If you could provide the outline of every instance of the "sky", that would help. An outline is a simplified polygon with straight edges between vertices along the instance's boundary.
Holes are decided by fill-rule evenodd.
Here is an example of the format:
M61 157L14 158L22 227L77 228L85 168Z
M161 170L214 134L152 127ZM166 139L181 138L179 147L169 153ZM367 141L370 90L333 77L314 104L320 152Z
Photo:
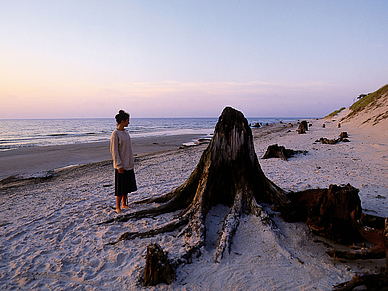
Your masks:
M226 105L242 111L246 117L322 117L337 109L350 106L358 95L375 91L388 83L388 0L285 1L247 0L231 1L209 0L121 0L75 0L33 0L0 0L0 118L81 118L112 117L121 109L128 111L132 117L218 117Z

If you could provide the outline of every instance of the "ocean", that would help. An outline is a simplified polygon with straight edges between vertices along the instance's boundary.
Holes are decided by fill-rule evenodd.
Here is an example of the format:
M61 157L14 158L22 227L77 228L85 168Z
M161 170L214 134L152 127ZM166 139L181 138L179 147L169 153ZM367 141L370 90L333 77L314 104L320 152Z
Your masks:
M112 132L116 127L115 119L109 118L84 118L82 119L27 119L23 120L17 119L0 119L0 152L17 148L56 145L97 142L109 140ZM218 118L131 118L129 127L127 128L132 138L141 137L186 134L197 134L205 137L213 133ZM247 118L249 123L253 124L258 123L267 124L265 123L288 122L295 121L295 118Z

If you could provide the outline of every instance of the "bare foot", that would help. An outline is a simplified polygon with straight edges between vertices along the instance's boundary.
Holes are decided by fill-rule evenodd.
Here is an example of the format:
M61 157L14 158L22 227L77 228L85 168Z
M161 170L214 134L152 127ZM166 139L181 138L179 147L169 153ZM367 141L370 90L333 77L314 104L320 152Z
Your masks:
M117 209L115 210L117 214L122 214L123 213L121 209Z
M129 206L128 205L124 205L123 204L122 209L129 209Z

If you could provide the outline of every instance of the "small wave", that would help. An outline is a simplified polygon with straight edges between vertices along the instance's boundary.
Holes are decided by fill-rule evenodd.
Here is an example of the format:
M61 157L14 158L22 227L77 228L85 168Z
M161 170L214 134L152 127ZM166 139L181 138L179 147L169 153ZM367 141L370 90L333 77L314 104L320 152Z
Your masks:
M70 135L65 133L61 133L59 134L48 134L47 136L55 137L58 136L65 136Z
M90 119L89 125L86 129L84 119L32 120L8 120L4 121L0 120L0 128L2 128L2 132L0 132L0 151L28 147L57 145L109 141L112 132L116 127L116 123L110 119ZM139 118L137 119L131 119L131 124L127 129L133 138L137 137L160 136L186 134L212 134L218 118ZM253 124L256 122L269 123L276 122L280 118L248 118L249 122Z
M10 183L26 181L33 181L31 180L39 181L43 181L48 180L56 176L56 172L52 170L48 170L50 171L45 171L26 176L20 175L12 175L0 180L0 185L10 184Z

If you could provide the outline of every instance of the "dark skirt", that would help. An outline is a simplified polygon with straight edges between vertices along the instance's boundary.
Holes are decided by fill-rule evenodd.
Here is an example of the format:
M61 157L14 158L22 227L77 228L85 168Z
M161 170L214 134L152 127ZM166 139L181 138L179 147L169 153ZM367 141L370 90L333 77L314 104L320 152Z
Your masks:
M132 170L124 170L124 174L120 174L116 168L115 170L115 196L121 196L126 195L131 192L133 192L137 190L137 188L134 171Z

